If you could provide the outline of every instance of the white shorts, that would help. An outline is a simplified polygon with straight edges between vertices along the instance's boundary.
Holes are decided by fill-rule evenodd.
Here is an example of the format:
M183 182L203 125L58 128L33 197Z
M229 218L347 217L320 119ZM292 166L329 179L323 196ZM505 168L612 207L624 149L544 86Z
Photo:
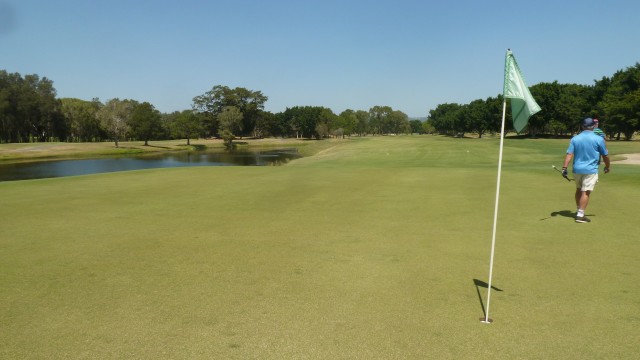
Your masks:
M576 184L576 188L580 189L582 191L593 191L598 180L598 173L594 174L574 174L574 179Z

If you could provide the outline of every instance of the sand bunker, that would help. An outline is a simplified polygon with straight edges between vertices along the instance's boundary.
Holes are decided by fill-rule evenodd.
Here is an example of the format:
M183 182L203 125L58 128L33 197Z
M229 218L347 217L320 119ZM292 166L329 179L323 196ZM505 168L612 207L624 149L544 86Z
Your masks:
M627 158L624 160L619 160L614 162L617 164L631 164L640 165L640 153L636 153L632 154L620 154L617 156L621 156Z

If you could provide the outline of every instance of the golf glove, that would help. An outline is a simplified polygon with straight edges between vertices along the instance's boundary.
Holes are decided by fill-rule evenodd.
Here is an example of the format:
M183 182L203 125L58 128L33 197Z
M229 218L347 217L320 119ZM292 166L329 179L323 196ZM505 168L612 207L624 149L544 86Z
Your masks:
M563 167L562 170L562 176L566 178L568 177L568 172L566 167Z

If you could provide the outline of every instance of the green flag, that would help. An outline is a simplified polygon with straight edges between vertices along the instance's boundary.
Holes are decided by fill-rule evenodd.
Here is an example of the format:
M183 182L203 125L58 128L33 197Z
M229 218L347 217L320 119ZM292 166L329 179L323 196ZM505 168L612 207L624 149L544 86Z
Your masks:
M536 102L525 83L524 79L519 68L515 58L509 49L506 54L505 65L504 83L503 94L504 98L510 98L514 128L519 134L527 124L530 117L541 110L540 106Z

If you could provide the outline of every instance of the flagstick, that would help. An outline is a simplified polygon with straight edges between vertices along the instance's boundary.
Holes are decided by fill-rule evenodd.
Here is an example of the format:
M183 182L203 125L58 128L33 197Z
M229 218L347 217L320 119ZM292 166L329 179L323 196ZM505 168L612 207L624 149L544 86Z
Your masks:
M497 184L494 215L492 240L488 286L487 304L485 318L481 321L484 323L491 323L493 320L489 318L490 299L492 284L492 277L495 245L499 199L500 186L502 161L503 151L503 147L505 132L506 101L506 97L503 101L503 109L501 130L501 134L499 154L498 174L497 179Z

